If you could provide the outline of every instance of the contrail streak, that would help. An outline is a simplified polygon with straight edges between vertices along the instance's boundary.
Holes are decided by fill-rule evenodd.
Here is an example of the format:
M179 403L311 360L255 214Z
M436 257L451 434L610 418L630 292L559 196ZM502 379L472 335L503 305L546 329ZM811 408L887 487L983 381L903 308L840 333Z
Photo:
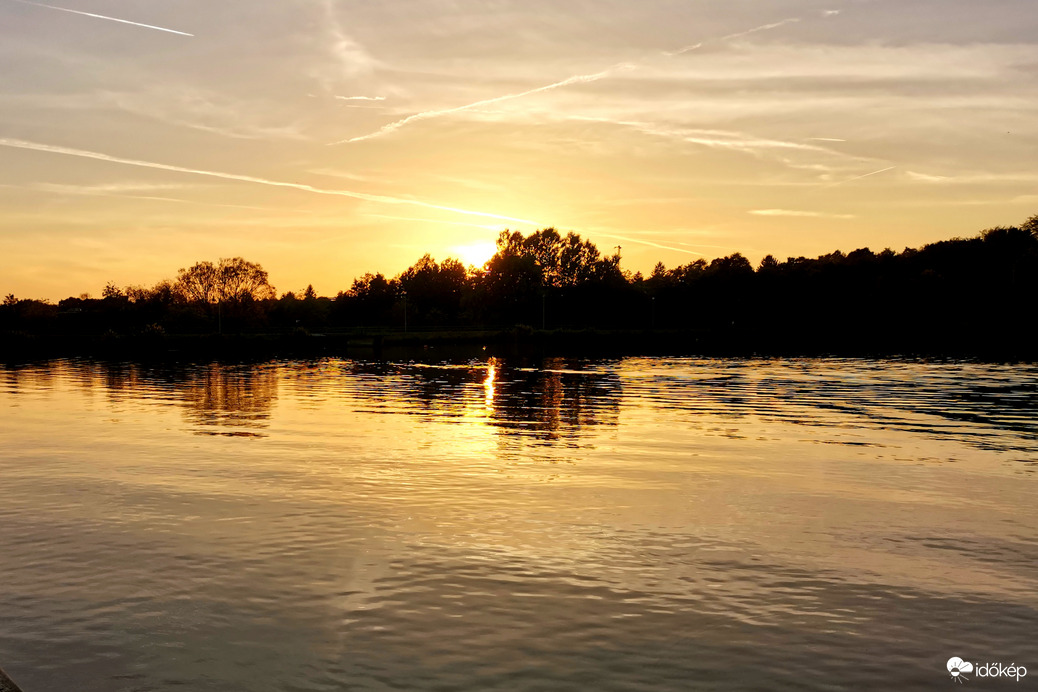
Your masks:
M273 180L243 175L183 167L139 160L116 157L97 152L44 144L15 139L0 138L0 146L59 154L135 166L257 184L298 190L317 194L339 196L380 203L399 205L411 205L425 208L528 224L537 225L534 221L495 214L451 207L417 200L349 191L320 188L304 184Z
M626 63L620 63L602 71L591 74L573 76L557 82L521 92L499 96L447 109L426 111L414 114L390 123L371 133L330 143L332 146L340 144L356 142L374 138L394 131L412 122L441 116L504 101L515 99L577 83L583 83L597 81L620 69L629 69L634 66Z
M636 63L621 62L596 73L574 76L546 85L520 92L487 99L448 109L426 111L414 114L388 124L371 133L330 143L331 146L362 141L388 134L416 121L437 117L551 90L577 83L593 82L606 77L618 71L636 68ZM662 51L660 55L671 57L695 50L712 41L725 41L763 31L774 29L790 23L799 22L800 18L790 18L756 27L751 29L726 35L711 41L705 41L673 51Z
M593 232L598 236L622 241L632 243L688 254L703 256L702 253L649 241L639 239L626 236L600 232Z
M890 166L882 169L861 175L840 181L824 186L825 188L833 187L875 175L895 169L898 166Z
M15 139L0 138L0 146L73 156L107 162L250 183L293 189L317 194L339 196L387 204L416 206L424 208L508 221L537 226L539 222L525 219L440 205L423 201L350 191L319 188L305 184L271 180L250 176L191 168L112 156L97 152L44 144ZM699 255L703 254L689 250L621 235L592 231L600 236L687 254Z
M718 39L703 41L682 48L675 51L668 51L662 53L666 56L676 56L699 49L708 43L726 41L759 32L774 29L792 23L800 22L800 18L788 18L780 21L755 27L751 29L722 36Z
M819 146L787 141L760 138L733 131L693 129L684 130L679 128L656 127L648 123L583 116L569 116L569 119L610 124L633 128L645 134L680 140L707 147L718 148L726 148L735 150L753 152L759 149L789 149L831 154L832 150Z
M130 21L103 15L49 5L28 0L11 0L19 3L38 7L67 12L84 16L112 21L145 28L166 32L189 37L194 37L194 34L184 32L162 27Z

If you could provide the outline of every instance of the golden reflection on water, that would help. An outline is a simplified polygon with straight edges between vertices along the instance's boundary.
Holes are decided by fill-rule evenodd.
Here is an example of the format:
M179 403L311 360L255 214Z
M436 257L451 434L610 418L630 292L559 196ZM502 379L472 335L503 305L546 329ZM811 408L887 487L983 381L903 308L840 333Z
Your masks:
M567 370L563 359L546 359L534 367L517 367L493 356L484 362L458 364L380 363L335 360L255 364L148 365L124 362L60 361L31 368L6 368L1 372L6 391L45 390L61 379L92 396L100 392L114 402L138 399L173 403L181 412L190 430L196 434L231 436L269 436L270 423L282 389L289 388L294 399L311 410L311 416L341 416L341 409L325 409L325 403L336 400L359 412L422 413L436 420L455 420L506 436L518 434L550 442L562 440L577 445L585 429L599 425L617 425L622 388L615 374L596 371Z
M1025 619L1037 606L1033 463L1038 459L1038 370L873 363L639 360L593 363L549 358L534 362L495 358L457 363L323 361L167 366L72 361L1 370L4 449L0 467L9 498L0 507L0 543L6 562L0 608L31 636L16 644L25 657L44 641L37 665L56 659L45 632L85 650L100 629L134 634L112 646L117 653L158 639L184 656L137 652L170 679L207 680L215 669L206 655L232 662L235 671L294 672L297 689L344 688L368 674L411 690L422 685L394 677L406 662L452 657L462 665L483 665L490 640L509 652L492 659L506 667L514 652L542 645L559 652L561 671L576 662L592 671L626 659L627 689L687 689L710 646L734 668L753 661L739 642L769 642L781 660L812 663L822 651L846 666L897 655L905 644L881 630L890 621L910 646L938 641L960 610L926 607L927 602L955 603L986 639L1011 644L1034 632ZM1007 635L978 616L997 612L1019 624ZM570 686L550 672L545 689L586 689L587 678ZM783 689L772 671L745 689ZM263 675L225 689L262 689ZM626 656L640 645L655 663ZM112 665L111 651L96 655L102 670ZM665 680L651 677L660 665L671 666Z
M653 494L652 504L616 502L612 515L638 524L669 515L743 542L762 530L758 515L774 514L765 525L778 545L794 540L820 520L815 498L842 499L841 522L855 515L851 504L909 506L916 516L948 512L950 492L909 482L918 465L976 464L993 440L990 429L948 414L949 401L933 398L905 403L892 396L881 399L857 379L826 381L832 374L817 366L800 376L798 364L708 364L701 367L587 365L550 357L533 364L492 358L480 363L386 363L334 360L249 364L150 366L130 363L58 362L42 367L2 370L7 392L52 392L70 384L92 397L101 392L118 412L143 404L169 405L179 413L183 428L196 435L265 438L293 449L284 461L270 461L270 475L295 474L294 460L322 454L325 448L341 450L344 479L357 472L349 455L359 450L387 462L364 470L376 482L410 490L397 500L401 509L450 495L460 483L491 483L480 492L515 492L531 484L550 482L572 489L606 487L634 496ZM991 492L954 499L961 515L996 510L988 499L1006 494L1000 483L982 474L971 481L978 490L991 482ZM494 543L511 551L538 545L538 536L517 523ZM558 556L588 554L597 542L577 533L555 540ZM586 494L552 496L540 510L564 516L583 507ZM1003 416L1005 426L1019 425L1011 410L988 406L971 394L972 417ZM1014 459L1013 445L1027 445L1027 437L1002 434L998 459ZM704 488L673 493L674 477L703 479ZM474 510L450 520L477 533L482 521ZM897 397L910 397L919 385L898 377ZM825 550L817 551L811 547L812 559L827 561ZM1029 472L1032 465L1016 463L1013 472ZM522 512L534 511L530 498L523 499ZM854 552L847 547L838 553L848 562ZM1034 459L1035 444L1019 456ZM466 499L444 517L475 502ZM863 462L882 464L879 475ZM860 560L876 560L870 550ZM621 409L626 422L621 435Z
M59 376L70 380L86 392L103 391L114 401L142 398L173 402L181 409L185 419L196 434L232 436L262 436L278 397L279 375L277 368L270 365L232 364L211 363L186 366L149 367L138 363L74 361L67 363L60 362L40 371L50 377Z
M485 409L488 415L492 412L494 407L495 379L499 362L497 358L493 357L488 359L486 370L486 377L483 383L485 392Z
M266 427L278 395L278 374L274 368L230 368L217 364L211 364L191 373L185 378L174 385L174 392L183 404L186 418L211 433L242 436L259 435L259 431Z

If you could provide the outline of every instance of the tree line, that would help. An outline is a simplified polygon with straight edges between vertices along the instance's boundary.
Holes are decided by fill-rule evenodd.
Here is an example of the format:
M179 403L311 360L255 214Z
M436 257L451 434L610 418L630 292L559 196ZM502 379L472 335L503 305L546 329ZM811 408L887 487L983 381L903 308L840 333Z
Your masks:
M593 242L549 228L528 234L502 231L492 258L481 268L466 267L453 257L438 262L428 254L395 277L366 273L334 297L317 295L312 286L278 295L262 266L239 257L195 264L150 287L106 285L99 298L69 297L55 304L7 295L0 306L0 334L174 334L324 332L367 330L547 329L686 330L790 345L820 343L890 343L923 338L979 343L986 339L1028 340L1038 297L1038 215L1017 226L990 228L971 238L955 238L897 252L862 248L845 253L838 250L816 258L790 257L782 262L769 254L755 267L740 253L668 268L659 262L648 276L621 269L619 254L603 255Z

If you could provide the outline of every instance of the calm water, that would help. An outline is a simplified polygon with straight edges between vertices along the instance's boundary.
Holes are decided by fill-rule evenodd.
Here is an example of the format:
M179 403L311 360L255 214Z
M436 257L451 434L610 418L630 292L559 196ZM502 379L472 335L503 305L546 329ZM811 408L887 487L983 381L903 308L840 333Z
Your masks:
M1038 678L1038 366L847 360L695 360L667 359L508 361L491 359L454 364L335 361L165 367L73 361L0 369L0 663L28 692L144 690L772 690L949 689L948 657L1025 665L1033 671L1022 683L971 679L973 688L1035 689Z

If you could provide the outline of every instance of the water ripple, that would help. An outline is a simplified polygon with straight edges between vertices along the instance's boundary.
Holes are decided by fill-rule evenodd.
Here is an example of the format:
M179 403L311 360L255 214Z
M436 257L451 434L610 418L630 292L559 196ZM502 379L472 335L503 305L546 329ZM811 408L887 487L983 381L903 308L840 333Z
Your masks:
M1033 510L1038 500L1038 367L962 362L845 360L560 359L393 362L338 360L157 365L69 360L0 369L0 473L6 494L0 505L0 652L3 666L28 690L587 690L924 690L948 683L944 665L950 655L1038 667L1038 521Z

